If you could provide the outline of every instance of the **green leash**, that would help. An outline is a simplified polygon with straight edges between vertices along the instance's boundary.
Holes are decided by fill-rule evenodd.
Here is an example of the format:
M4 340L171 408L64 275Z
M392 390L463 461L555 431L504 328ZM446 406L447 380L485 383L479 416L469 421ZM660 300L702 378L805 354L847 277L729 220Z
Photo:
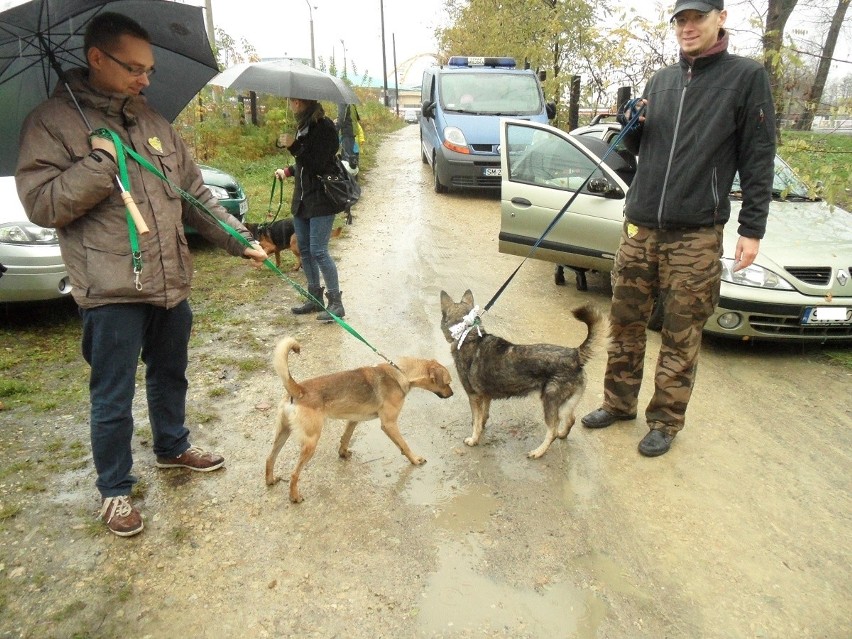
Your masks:
M128 155L144 168L165 182L196 208L209 216L242 245L249 248L256 248L253 244L237 231L218 218L193 196L173 183L149 161L124 144L116 133L107 129L98 129L93 135L112 140L116 148L117 162L125 190L129 190L130 182L127 170L125 156ZM336 323L396 369L400 369L395 363L372 345L351 326L326 308L324 304L299 284L286 276L270 259L266 258L263 263L271 270L288 283L302 295L322 307ZM138 248L138 239L136 226L128 210L127 213L131 247L134 254L134 268L137 290L142 289L138 278L142 268L141 253Z

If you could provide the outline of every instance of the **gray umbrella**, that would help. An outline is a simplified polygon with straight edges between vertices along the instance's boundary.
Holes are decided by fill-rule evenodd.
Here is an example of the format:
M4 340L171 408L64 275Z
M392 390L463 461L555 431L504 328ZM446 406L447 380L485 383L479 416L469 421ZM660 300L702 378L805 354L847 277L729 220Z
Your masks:
M27 114L54 91L58 81L56 67L67 69L87 66L83 50L83 37L88 23L94 16L106 11L121 13L135 20L150 33L157 71L145 93L150 104L169 120L174 119L186 105L218 70L216 62L207 39L202 8L165 0L0 0L0 129L0 175L13 175L17 161L19 131ZM81 126L87 126L81 116Z
M239 90L249 90L284 97L331 101L337 103L361 104L351 88L341 79L293 60L276 61L239 64L225 70L211 80L211 84Z

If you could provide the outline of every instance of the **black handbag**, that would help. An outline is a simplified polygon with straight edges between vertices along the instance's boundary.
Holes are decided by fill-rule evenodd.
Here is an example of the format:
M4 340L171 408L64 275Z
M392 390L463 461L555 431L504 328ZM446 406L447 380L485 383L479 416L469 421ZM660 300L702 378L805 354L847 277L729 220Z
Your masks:
M333 203L338 212L347 211L357 202L360 197L361 191L360 187L353 177L346 170L342 165L338 158L335 163L336 172L318 176L327 199Z

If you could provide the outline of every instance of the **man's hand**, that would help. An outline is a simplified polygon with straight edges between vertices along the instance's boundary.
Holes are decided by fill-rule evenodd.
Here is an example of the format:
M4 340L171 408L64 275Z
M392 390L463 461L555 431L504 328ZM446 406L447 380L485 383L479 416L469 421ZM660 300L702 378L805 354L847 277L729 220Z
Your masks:
M734 273L751 265L758 256L760 240L755 238L751 238L740 236L736 246L734 258Z
M254 262L254 266L259 267L267 258L267 253L259 246L261 245L255 243L252 247L247 247L244 251L243 255L248 258L252 259Z
M287 168L282 168L276 169L274 173L274 177L278 179L283 181L287 177L291 177L292 173L290 172L289 167L285 167Z
M92 136L90 139L90 143L93 150L99 149L109 154L114 161L117 155L115 146L112 140L97 136Z

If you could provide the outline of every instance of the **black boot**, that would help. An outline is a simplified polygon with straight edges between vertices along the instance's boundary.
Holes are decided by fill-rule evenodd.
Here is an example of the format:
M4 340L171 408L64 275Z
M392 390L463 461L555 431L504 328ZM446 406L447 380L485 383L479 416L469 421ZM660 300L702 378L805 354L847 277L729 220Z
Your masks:
M322 310L322 306L310 299L307 299L302 305L293 307L291 308L291 312L298 315L311 313ZM324 288L320 286L309 286L308 291L313 297L320 301L322 300L323 296Z
M342 292L338 292L334 293L330 291L326 293L328 300L327 309L339 318L344 317L345 311L342 302ZM322 312L317 315L317 320L323 322L333 322L334 320L328 312Z

